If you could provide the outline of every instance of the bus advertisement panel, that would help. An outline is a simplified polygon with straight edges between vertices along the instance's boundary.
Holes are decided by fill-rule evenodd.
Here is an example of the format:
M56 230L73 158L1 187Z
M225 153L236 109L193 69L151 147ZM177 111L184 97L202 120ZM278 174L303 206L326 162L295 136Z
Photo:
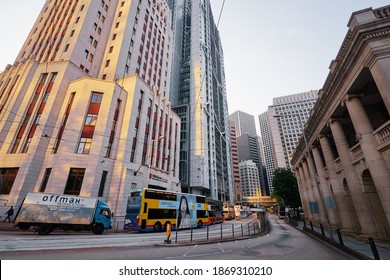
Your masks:
M194 227L199 227L208 224L208 216L206 198L203 196L150 189L145 189L141 190L133 191L129 194L124 227L125 230L133 229L132 230L145 232L166 230L167 224L171 224L173 230Z

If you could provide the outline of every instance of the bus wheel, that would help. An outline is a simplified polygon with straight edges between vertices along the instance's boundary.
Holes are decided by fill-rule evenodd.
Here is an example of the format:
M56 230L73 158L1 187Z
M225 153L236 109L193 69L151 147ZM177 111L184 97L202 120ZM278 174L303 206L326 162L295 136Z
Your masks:
M160 222L158 222L154 224L153 231L158 232L162 230L162 226Z
M201 220L199 220L197 224L197 227L200 228L204 225L203 224Z

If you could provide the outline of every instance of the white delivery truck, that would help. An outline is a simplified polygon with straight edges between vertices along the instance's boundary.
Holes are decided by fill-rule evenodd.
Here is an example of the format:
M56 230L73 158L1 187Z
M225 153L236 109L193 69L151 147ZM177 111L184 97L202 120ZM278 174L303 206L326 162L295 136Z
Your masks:
M97 198L57 194L38 193L30 192L25 198L15 217L14 225L20 229L25 230L31 227L35 227L35 231L42 235L46 235L56 229L81 231L79 230L86 230L91 231L96 234L102 234L105 229L110 229L112 215L109 206L103 201Z

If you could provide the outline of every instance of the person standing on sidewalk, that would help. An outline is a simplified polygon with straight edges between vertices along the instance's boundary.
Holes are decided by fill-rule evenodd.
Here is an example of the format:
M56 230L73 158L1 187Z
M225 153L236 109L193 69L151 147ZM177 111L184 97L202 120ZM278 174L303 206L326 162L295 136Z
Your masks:
M11 217L13 216L14 212L13 206L11 206L9 210L5 213L6 217L4 221L2 222L6 222L8 220L11 224Z

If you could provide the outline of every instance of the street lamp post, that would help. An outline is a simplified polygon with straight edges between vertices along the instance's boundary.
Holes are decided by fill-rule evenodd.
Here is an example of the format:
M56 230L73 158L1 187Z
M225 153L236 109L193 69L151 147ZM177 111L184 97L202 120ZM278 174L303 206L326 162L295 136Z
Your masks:
M306 136L302 122L301 118L299 114L284 114L283 116L298 116L298 118L304 141L307 152L309 164L309 169L310 175L315 182L316 187L320 197L322 208L324 213L324 217L328 228L329 229L330 237L333 241L334 239L328 215L325 204L325 201L321 190L316 178L315 169L312 156L311 155L310 149ZM281 116L277 115L273 117L280 118Z

